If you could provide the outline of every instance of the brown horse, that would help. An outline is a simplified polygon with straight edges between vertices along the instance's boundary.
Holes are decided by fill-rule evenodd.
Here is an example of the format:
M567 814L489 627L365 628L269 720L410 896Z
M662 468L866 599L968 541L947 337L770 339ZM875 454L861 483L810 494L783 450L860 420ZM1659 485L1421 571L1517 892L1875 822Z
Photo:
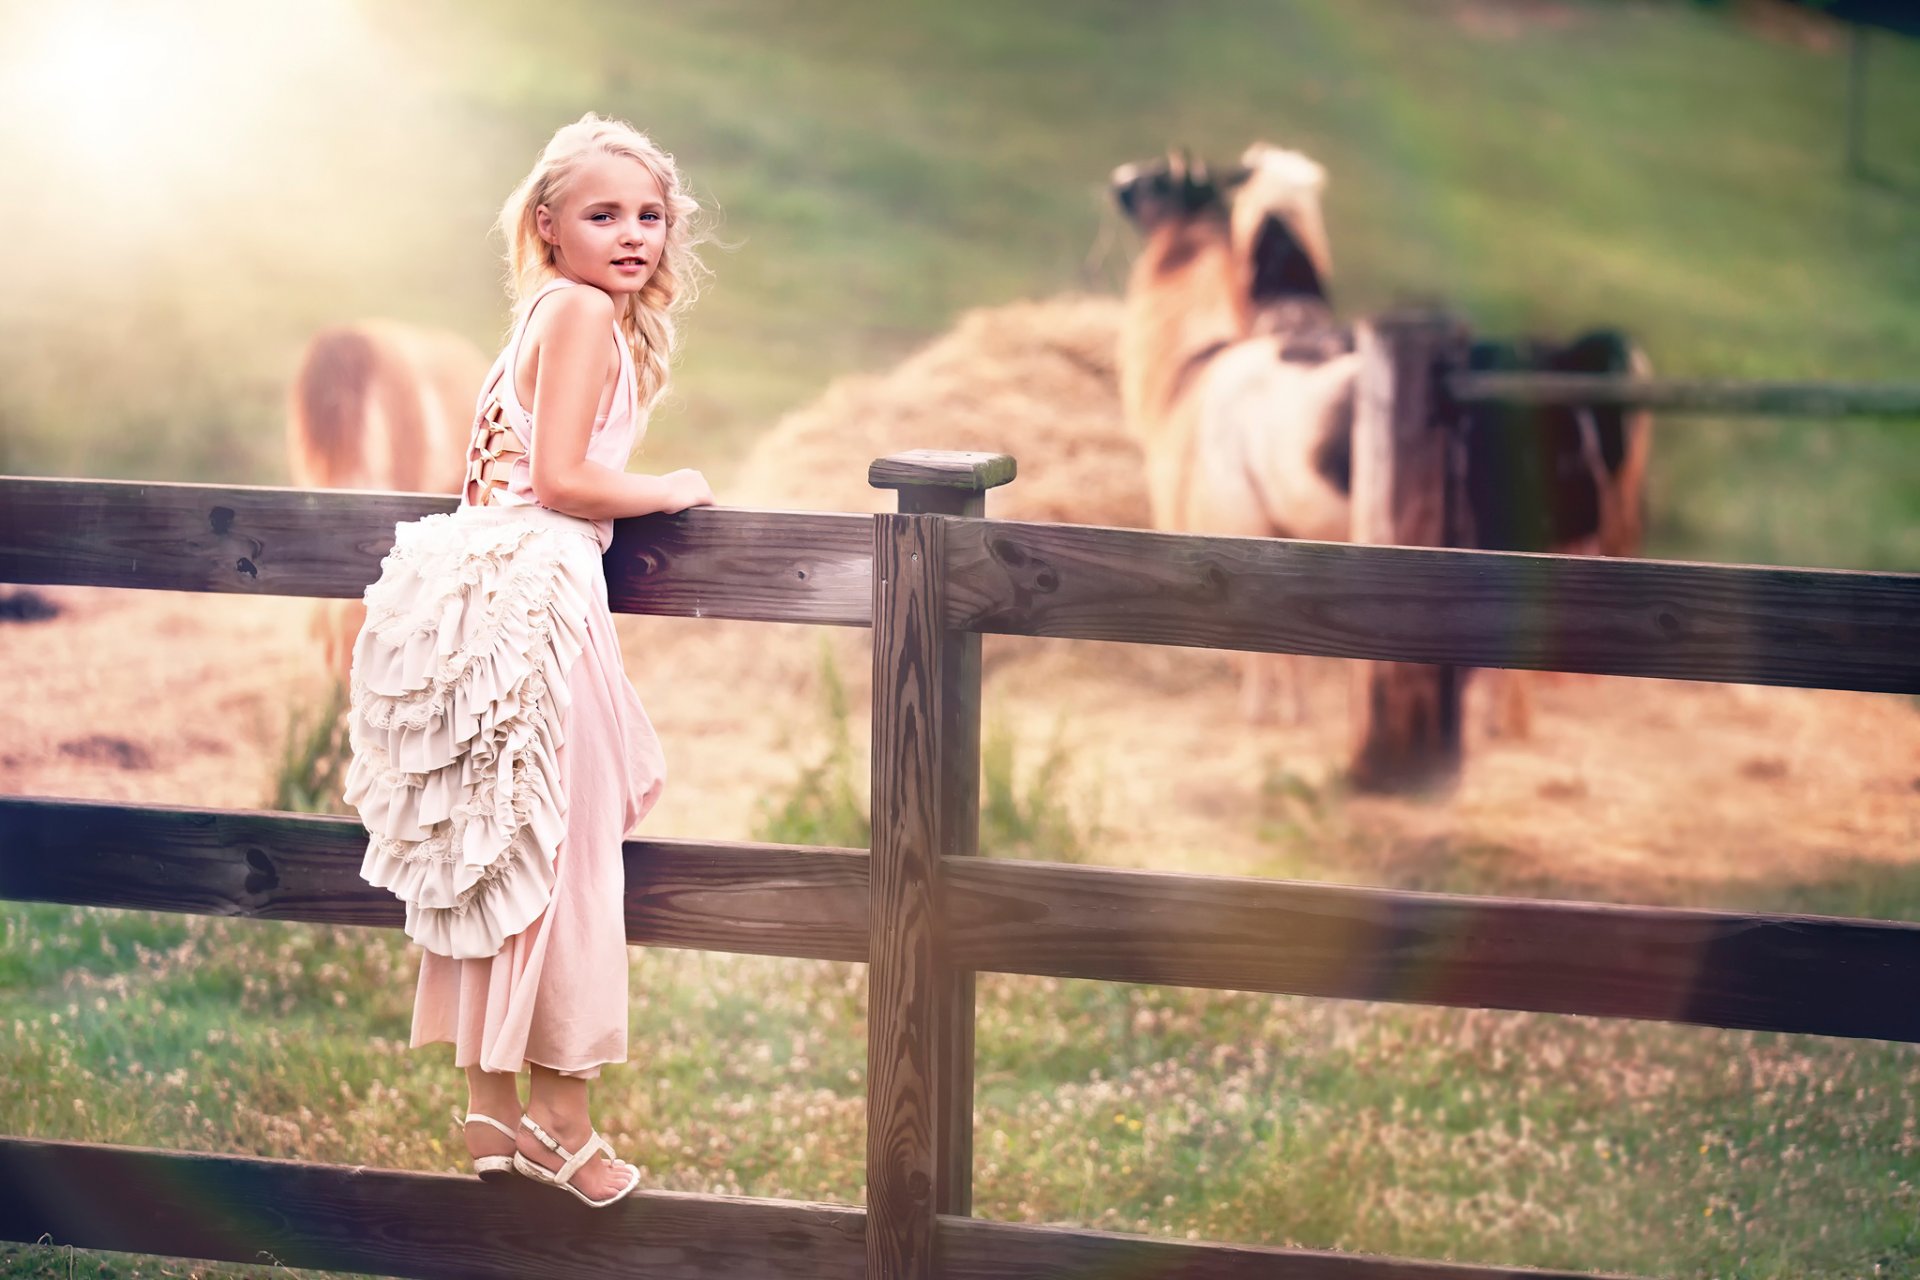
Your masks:
M320 332L308 344L288 397L287 438L289 469L294 483L303 487L362 489L453 494L460 492L478 393L489 363L474 345L456 335L385 320L369 320ZM352 645L364 620L364 606L359 599L317 602L310 631L320 641L326 664L344 684L350 667Z

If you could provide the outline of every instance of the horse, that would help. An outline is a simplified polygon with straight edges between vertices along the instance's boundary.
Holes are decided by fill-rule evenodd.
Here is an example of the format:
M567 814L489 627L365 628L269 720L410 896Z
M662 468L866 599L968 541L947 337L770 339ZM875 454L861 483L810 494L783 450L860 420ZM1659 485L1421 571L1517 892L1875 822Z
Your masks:
M307 344L288 394L286 443L291 480L300 487L390 490L454 494L460 492L478 393L489 366L481 352L459 335L383 319L371 319L318 332ZM344 683L350 669L352 646L366 615L363 602L354 600L317 601L309 631L319 641L327 668Z
M1115 200L1145 237L1128 279L1120 347L1122 402L1128 428L1142 441L1154 526L1168 531L1349 541L1353 418L1359 368L1351 330L1336 319L1330 296L1331 257L1320 210L1326 171L1304 154L1257 142L1217 178L1184 153L1114 169L1110 184ZM1610 556L1636 554L1644 534L1651 419L1647 412L1573 406L1514 409L1469 405L1460 417L1469 546ZM1646 354L1618 331L1599 330L1561 344L1537 338L1471 344L1466 368L1650 373ZM1291 720L1305 720L1304 690L1296 663L1284 655L1242 654L1241 714L1264 722L1283 674L1291 688ZM1497 683L1494 732L1527 734L1527 683L1512 676Z
M1130 272L1123 314L1120 358L1123 413L1145 456L1150 509L1155 528L1213 535L1345 540L1349 539L1350 443L1357 365L1351 334L1335 322L1327 286L1332 267L1318 208L1325 170L1299 153L1255 143L1237 167L1218 178L1180 152L1148 165L1121 165L1110 176L1114 198L1145 238ZM1291 655L1243 654L1240 710L1248 721L1267 721L1282 677L1291 688L1291 720L1305 720L1304 685Z

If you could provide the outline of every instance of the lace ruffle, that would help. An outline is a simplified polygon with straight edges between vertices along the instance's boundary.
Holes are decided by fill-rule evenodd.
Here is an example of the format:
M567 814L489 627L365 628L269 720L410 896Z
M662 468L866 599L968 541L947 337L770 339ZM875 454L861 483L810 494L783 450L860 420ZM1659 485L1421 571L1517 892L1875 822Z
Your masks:
M515 515L463 508L397 525L395 546L382 563L381 577L363 593L369 614L355 645L350 688L350 759L344 793L370 833L360 875L407 901L407 934L430 951L460 959L490 956L537 917L551 898L557 849L566 830L567 801L558 760L570 703L568 674L586 644L586 621L600 571L598 543L590 524L543 508L517 508Z

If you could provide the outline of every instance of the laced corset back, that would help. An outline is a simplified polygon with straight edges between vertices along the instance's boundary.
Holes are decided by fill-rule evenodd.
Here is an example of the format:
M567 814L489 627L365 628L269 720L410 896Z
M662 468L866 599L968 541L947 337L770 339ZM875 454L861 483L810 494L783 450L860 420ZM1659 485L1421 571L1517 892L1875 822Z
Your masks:
M531 486L531 451L534 433L531 412L520 403L515 385L518 352L534 307L548 292L578 283L563 278L549 282L530 302L513 335L491 369L478 401L468 448L461 503L465 506L538 505ZM616 325L613 333L621 362L610 410L595 417L587 453L591 460L622 470L639 431L644 431L637 411L634 371L630 352Z
M498 495L508 487L515 464L529 453L526 444L506 419L504 407L497 393L488 397L476 420L468 452L463 501L468 506L495 505Z

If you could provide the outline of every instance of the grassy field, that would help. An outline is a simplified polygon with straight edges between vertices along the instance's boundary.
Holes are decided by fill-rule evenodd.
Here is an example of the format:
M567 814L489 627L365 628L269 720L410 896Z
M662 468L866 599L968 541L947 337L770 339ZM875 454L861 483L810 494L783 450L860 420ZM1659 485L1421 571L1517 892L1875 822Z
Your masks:
M1588 1019L1418 1008L983 975L977 1004L976 1214L1168 1235L1673 1276L1834 1277L1913 1274L1920 1266L1915 1109L1920 1063L1907 1047ZM12 905L0 991L0 1069L9 1081L0 1126L11 1133L430 1170L458 1170L461 1080L446 1049L406 1049L413 961L398 938L365 931ZM596 1091L597 1121L653 1187L858 1203L862 1195L865 976L861 966L652 950L634 951L631 1061ZM0 1248L9 1275L64 1275L64 1249ZM140 1261L100 1253L79 1274L133 1275ZM183 1265L146 1261L143 1275L187 1274Z
M658 414L651 462L727 471L763 428L843 372L885 366L970 307L1075 288L1118 289L1129 243L1105 205L1106 170L1178 143L1224 159L1256 136L1301 147L1326 162L1339 299L1349 313L1444 297L1489 332L1621 324L1672 374L1911 379L1920 326L1920 49L1884 40L1876 50L1869 182L1838 175L1843 55L1760 36L1688 4L1231 3L1115 9L1102 3L794 7L753 0L667 8L550 0L535 31L517 4L421 2L366 11L382 51L308 86L342 130L261 165L249 198L284 183L276 222L227 217L215 261L186 214L129 231L144 253L118 274L91 265L56 201L0 210L16 290L0 300L0 471L281 483L279 396L305 333L335 319L387 313L458 329L490 351L501 321L487 215L555 124L593 106L652 128L724 212L714 285L693 316L675 399ZM978 1000L975 1211L985 1217L1474 1261L1749 1280L1920 1274L1920 1059L1909 1046L1644 1024L982 975ZM401 939L375 932L0 903L0 1132L430 1170L463 1168L451 1051L406 1049L415 962ZM653 1187L858 1202L862 1185L865 973L860 966L636 949L630 1059L596 1093L596 1120ZM1663 428L1655 463L1657 553L1912 570L1920 561L1920 424L1697 422ZM1382 864L1330 794L1310 794L1311 830L1275 824L1267 874L1364 881ZM1768 907L1920 921L1920 876L1844 866ZM1513 883L1496 849L1452 848L1423 861L1390 859L1403 888L1581 897L1578 880ZM769 828L849 839L848 756L831 754L767 807ZM0 1275L265 1274L45 1246L0 1244ZM988 829L1026 857L1073 840L1072 820L1013 787L991 788ZM1738 892L1698 884L1642 900L1741 907Z

